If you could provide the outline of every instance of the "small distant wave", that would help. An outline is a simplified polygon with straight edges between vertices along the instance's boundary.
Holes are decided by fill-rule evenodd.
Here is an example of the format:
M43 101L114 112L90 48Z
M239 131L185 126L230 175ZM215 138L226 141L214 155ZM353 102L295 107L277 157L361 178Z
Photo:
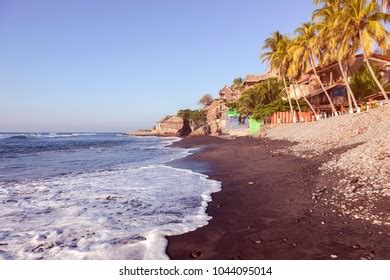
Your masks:
M39 137L46 138L44 137L51 138L69 137L89 136L94 136L97 134L95 133L72 133L66 134L68 133L59 134L55 133L51 133L49 134L40 134Z
M0 140L10 139L13 140L26 140L40 138L55 138L72 137L93 136L98 135L95 133L50 133L46 134L38 133L32 133L30 134L0 134Z
M12 136L6 139L22 140L25 140L33 138L34 137L31 137L23 135L18 135L20 136Z
M26 140L38 138L36 134L3 134L1 135L0 136L0 140Z

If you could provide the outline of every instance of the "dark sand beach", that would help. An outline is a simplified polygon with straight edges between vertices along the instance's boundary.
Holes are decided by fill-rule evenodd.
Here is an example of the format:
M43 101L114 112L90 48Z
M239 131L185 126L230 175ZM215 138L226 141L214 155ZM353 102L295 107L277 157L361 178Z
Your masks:
M207 226L182 235L169 237L168 254L172 259L341 259L390 259L390 236L387 226L374 225L368 221L355 220L343 215L335 208L321 202L321 192L313 201L313 193L320 188L326 193L333 191L331 186L340 180L336 175L329 177L320 176L319 166L329 158L323 155L308 159L273 152L291 145L293 143L246 137L230 140L212 137L191 137L174 144L179 147L204 147L200 151L185 159L186 163L206 164L209 177L222 182L222 191L213 195L213 200L209 205L207 211L213 218ZM332 153L342 152L336 150Z

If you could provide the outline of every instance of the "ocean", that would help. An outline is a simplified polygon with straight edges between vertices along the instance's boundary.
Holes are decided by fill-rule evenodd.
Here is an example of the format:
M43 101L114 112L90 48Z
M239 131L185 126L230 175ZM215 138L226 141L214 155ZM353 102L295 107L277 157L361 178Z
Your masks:
M178 138L138 137L131 137L121 134L83 133L42 133L40 134L0 134L0 259L155 259L169 259L165 252L167 241L165 236L181 234L190 231L207 224L210 218L205 212L212 193L220 190L220 183L194 171L172 167L168 163L191 154L194 150L168 147Z

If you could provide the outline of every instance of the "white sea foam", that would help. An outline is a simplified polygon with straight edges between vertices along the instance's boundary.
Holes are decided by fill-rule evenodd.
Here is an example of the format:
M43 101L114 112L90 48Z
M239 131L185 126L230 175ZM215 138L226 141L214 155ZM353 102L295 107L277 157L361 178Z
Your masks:
M15 138L23 138L27 139L32 138L56 138L71 137L90 136L94 136L98 134L94 133L45 133L47 134L39 133L14 133L10 134L0 134L0 139Z
M97 134L95 133L51 133L47 134L37 134L37 137L40 138L54 138L71 137L90 136L94 136Z
M52 163L49 167L45 165L39 166L22 167L15 178L34 178L22 181L10 180L0 182L0 259L167 259L165 249L167 242L164 236L184 233L205 225L210 218L205 212L207 202L211 200L211 193L220 190L220 182L209 180L206 176L187 170L173 168L165 165L169 161L186 156L196 150L180 149L167 147L180 138L146 138L138 137L133 139L124 138L125 145L113 145L108 148L109 158L106 153L101 154L100 150L105 151L108 146L92 146L85 150L66 152L65 159L77 167L69 168L62 160L65 154L61 152L37 154L32 149L32 155L22 153L19 160L14 158L11 165L16 166L21 162L38 162L47 160ZM57 169L72 170L77 173L61 173L66 175L57 176L44 172L47 168L51 168L54 163L58 164ZM84 168L85 161L79 161L86 156L93 160ZM25 176L29 169L34 173L47 176ZM92 165L101 161L110 163L107 169L105 165ZM56 134L46 134L45 138L56 137ZM20 137L40 137L26 134ZM65 143L71 144L73 140L69 138ZM8 158L7 165L11 164Z
M4 184L0 193L0 242L6 245L0 247L0 258L11 259L165 259L166 235L178 234L194 230L199 227L206 225L210 217L204 213L212 193L220 190L220 183L209 179L204 175L158 164L145 167L130 168L57 177L46 180Z

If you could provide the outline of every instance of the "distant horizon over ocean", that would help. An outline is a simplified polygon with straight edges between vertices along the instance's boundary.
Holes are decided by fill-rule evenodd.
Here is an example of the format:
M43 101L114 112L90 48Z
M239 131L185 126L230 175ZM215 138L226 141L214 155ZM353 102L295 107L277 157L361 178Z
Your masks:
M0 222L2 226L0 230L0 259L167 259L165 252L167 242L164 236L184 233L205 225L210 218L205 212L206 207L212 193L220 190L220 183L209 179L204 175L189 170L172 167L168 163L173 160L183 158L195 150L168 147L179 138L139 137L129 137L123 133L93 132L55 132L44 133L27 133L0 133Z

